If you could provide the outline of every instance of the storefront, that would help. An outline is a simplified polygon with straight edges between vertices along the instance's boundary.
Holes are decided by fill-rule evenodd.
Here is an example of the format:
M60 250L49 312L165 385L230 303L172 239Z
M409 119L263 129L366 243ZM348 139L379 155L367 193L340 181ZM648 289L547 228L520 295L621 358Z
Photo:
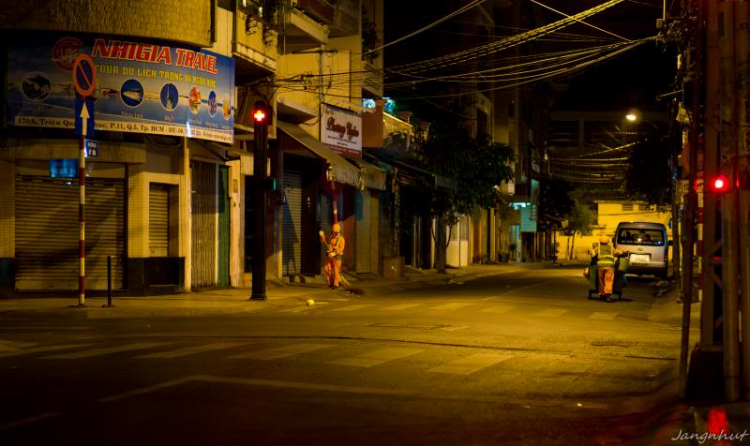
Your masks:
M318 231L323 230L327 236L334 221L334 206L336 209L337 219L343 223L346 211L345 198L345 189L356 187L360 180L359 169L348 162L325 144L319 141L297 125L279 120L277 127L280 132L279 143L283 145L284 159L283 179L284 201L282 208L282 275L290 277L297 275L319 275L323 264L321 248ZM355 252L356 244L347 244L347 257ZM346 222L343 229L345 237L349 228Z
M112 261L112 288L134 294L173 292L193 286L229 285L231 191L228 174L234 127L234 60L200 49L92 34L19 32L8 48L5 99L6 104L4 149L0 157L0 189L9 206L3 206L1 218L12 223L0 243L3 254L3 279L13 291L72 290L79 289L79 203L85 200L85 278L87 291L107 289L107 257ZM82 128L86 125L86 195L80 196L78 169ZM95 71L75 77L73 62L81 53L92 57ZM86 81L92 89L88 101L81 101L73 88ZM190 148L188 141L213 141ZM84 120L81 110L84 103L89 115Z

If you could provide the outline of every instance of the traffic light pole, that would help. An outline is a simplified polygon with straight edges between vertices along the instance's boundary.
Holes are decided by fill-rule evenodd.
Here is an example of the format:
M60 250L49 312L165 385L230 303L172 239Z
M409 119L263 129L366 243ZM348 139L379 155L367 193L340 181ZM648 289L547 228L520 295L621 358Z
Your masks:
M723 306L723 331L722 338L725 399L732 403L740 398L741 382L739 338L739 308L737 284L738 280L737 255L738 231L735 218L737 209L736 202L737 196L736 191L730 191L721 198L721 208L722 243L721 247ZM725 172L730 182L730 190L734 190L733 183L735 177L732 171L732 166L737 142L737 88L735 26L735 2L723 2L719 4L720 19L719 33L721 74L720 95L720 138L721 170Z
M266 241L267 195L266 191L267 165L267 136L268 128L266 122L260 123L254 119L254 167L253 171L254 197L254 235L253 239L254 245L253 255L252 286L251 300L266 300Z

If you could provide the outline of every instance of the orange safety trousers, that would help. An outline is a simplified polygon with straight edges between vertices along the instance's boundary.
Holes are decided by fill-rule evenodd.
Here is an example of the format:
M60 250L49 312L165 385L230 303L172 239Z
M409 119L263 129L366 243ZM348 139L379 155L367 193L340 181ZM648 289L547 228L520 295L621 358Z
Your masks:
M614 277L614 269L610 268L598 268L597 271L599 283L599 294L611 294L612 292Z
M340 258L336 257L332 258L329 258L325 267L325 272L328 279L328 284L336 287L340 286L341 277L340 275L342 262Z

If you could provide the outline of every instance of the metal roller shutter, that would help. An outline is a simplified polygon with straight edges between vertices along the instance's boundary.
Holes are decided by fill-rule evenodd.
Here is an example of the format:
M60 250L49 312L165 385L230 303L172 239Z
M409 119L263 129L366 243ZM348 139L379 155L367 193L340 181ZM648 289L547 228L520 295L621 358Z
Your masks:
M283 210L282 267L283 274L286 276L296 275L300 273L301 265L301 231L302 209L302 183L301 174L297 172L284 171L284 190L285 202Z
M216 230L217 208L217 165L193 160L191 164L191 171L192 191L191 195L192 219L192 265L191 269L192 275L192 287L202 287L215 286L217 274L216 263L216 250L217 234Z
M370 213L370 192L367 190L357 192L355 200L356 230L356 263L355 268L357 273L361 273L370 272L370 243L371 237L370 230L371 226Z
M164 185L151 183L149 190L149 248L151 257L168 257L169 235L169 185Z
M16 289L21 290L74 290L78 288L79 254L78 247L79 229L78 216L79 192L77 181L25 176L16 176ZM124 236L124 181L119 179L87 178L86 187L86 289L103 290L107 288L107 256L112 256L112 289L121 289L123 280Z

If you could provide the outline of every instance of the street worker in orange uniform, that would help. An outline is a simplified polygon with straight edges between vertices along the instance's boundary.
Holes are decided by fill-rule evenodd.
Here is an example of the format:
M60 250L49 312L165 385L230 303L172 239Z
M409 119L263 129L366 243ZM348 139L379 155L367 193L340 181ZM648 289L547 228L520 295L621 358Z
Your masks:
M339 287L341 283L341 269L342 261L345 245L345 239L340 233L340 225L337 223L332 226L332 233L326 244L328 260L325 269L326 275L328 279L329 286L334 289Z
M615 256L621 255L619 251L615 250L611 244L608 236L602 235L599 240L599 244L592 253L597 259L596 263L600 297L604 299L609 299L612 293L615 270Z

